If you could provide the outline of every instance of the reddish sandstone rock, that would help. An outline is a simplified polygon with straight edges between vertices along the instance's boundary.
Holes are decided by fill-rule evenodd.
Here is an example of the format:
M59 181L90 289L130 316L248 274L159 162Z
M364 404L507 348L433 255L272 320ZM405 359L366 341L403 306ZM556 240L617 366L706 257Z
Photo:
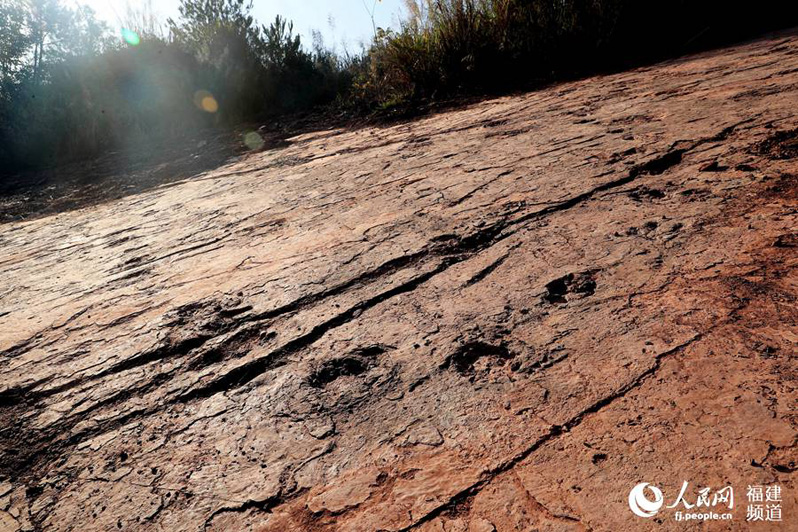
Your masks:
M0 440L0 528L45 530L478 531L682 529L669 510L650 520L634 517L626 503L630 488L641 482L655 483L672 500L685 479L692 488L735 486L734 529L745 529L745 485L781 484L785 520L798 517L795 487L798 317L795 236L798 231L798 133L798 38L790 34L622 73L567 83L524 95L500 98L408 123L350 131L334 130L294 137L286 148L264 152L182 182L93 207L1 227Z

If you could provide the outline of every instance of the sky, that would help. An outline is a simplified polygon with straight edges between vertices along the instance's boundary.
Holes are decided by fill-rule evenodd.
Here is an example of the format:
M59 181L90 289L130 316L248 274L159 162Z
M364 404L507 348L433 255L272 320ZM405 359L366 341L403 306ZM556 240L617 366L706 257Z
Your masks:
M341 51L344 44L350 52L355 52L360 49L360 43L367 43L372 38L373 32L372 20L369 12L373 6L375 26L384 28L397 27L403 3L401 0L372 0L254 0L252 13L259 23L268 24L279 14L294 22L294 30L302 36L303 42L310 44L311 29L321 30L326 45ZM134 6L140 6L146 0L72 0L73 4L89 5L97 13L98 17L106 21L114 28L118 28L120 16L124 16L128 2ZM164 21L168 17L177 18L179 0L152 0L152 7Z

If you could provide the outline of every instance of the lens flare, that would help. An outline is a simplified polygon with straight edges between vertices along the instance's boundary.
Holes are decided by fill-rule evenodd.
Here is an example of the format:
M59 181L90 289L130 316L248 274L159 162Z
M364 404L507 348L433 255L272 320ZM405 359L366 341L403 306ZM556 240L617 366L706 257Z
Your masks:
M218 109L218 102L211 96L207 96L202 99L201 105L203 110L210 113L215 113Z
M202 110L209 113L215 113L218 111L219 107L218 103L211 93L205 90L200 90L195 92L193 100L195 105Z
M122 37L125 42L131 46L138 46L141 40L139 35L134 31L126 28L122 28L121 33Z
M265 143L262 137L255 131L251 131L244 134L243 141L245 145L249 150L256 151L262 149Z

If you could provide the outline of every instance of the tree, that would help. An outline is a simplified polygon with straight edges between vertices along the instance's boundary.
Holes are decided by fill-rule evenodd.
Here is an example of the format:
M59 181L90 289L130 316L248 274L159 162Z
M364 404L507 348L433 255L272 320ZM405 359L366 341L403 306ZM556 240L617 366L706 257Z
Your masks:
M70 57L97 55L114 45L107 27L103 22L98 21L93 10L89 7L83 6L72 9L63 5L57 0L30 0L25 3L17 3L22 14L22 27L11 27L10 31L27 40L26 53L32 45L33 50L28 67L31 79L34 85L38 85L46 78L48 66L59 63Z
M261 42L259 29L250 13L252 6L251 0L247 3L243 0L182 0L179 7L180 17L178 21L169 18L168 24L174 37L202 61L217 65L220 60L238 52L253 52L259 48Z
M268 26L258 26L250 13L253 4L244 0L181 0L179 21L169 20L170 29L175 39L207 67L205 89L213 93L219 103L220 115L233 119L265 113L269 114L309 106L323 98L332 98L325 74L314 63L312 55L303 49L300 37L293 33L293 23L279 16Z
M30 34L33 45L33 53L32 76L34 85L38 84L42 78L42 72L44 63L45 53L50 46L51 36L56 31L63 8L59 5L58 0L31 0L28 15L28 25L30 29Z
M0 0L0 82L13 81L23 62L23 58L31 46L32 42L26 26L27 14L22 3L12 0Z
M265 66L282 69L306 60L307 56L302 49L300 35L293 36L293 23L277 15L274 22L267 27L263 25L262 30L264 38L259 42L261 59Z

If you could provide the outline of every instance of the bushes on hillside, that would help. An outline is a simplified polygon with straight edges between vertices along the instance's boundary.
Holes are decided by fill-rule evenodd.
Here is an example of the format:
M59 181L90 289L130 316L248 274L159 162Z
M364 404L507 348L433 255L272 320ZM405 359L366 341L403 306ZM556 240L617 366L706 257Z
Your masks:
M347 77L334 57L306 50L289 22L279 16L269 26L259 26L249 14L252 5L240 0L183 0L178 21L169 20L167 38L151 28L126 32L129 43L108 39L109 32L100 25L89 11L69 9L55 0L35 0L30 4L13 4L14 0L0 0L0 19L17 23L0 29L0 42L13 42L19 50L13 57L0 56L0 165L5 169L43 165L96 155L104 151L157 145L162 138L176 138L208 125L227 126L271 115L305 109L335 99Z
M354 98L366 106L383 105L401 101L450 95L455 93L506 90L520 84L551 79L633 64L640 61L679 54L689 50L755 34L762 30L798 24L798 6L774 0L761 0L755 7L723 0L655 0L642 2L637 0L405 0L409 16L398 30L379 32L355 81Z
M207 126L228 126L277 114L299 111L336 100L352 111L361 112L469 92L493 92L675 54L777 27L798 24L798 5L771 0L761 0L755 8L721 0L408 0L405 20L396 31L377 29L373 43L360 56L341 58L317 41L305 48L290 23L280 17L263 27L251 17L251 0L181 0L180 18L169 21L164 32L148 13L128 16L133 22L124 35L128 43L109 37L110 33L87 8L69 8L64 0L0 0L0 167L4 170L94 156L104 151L156 145L164 138L176 138Z

